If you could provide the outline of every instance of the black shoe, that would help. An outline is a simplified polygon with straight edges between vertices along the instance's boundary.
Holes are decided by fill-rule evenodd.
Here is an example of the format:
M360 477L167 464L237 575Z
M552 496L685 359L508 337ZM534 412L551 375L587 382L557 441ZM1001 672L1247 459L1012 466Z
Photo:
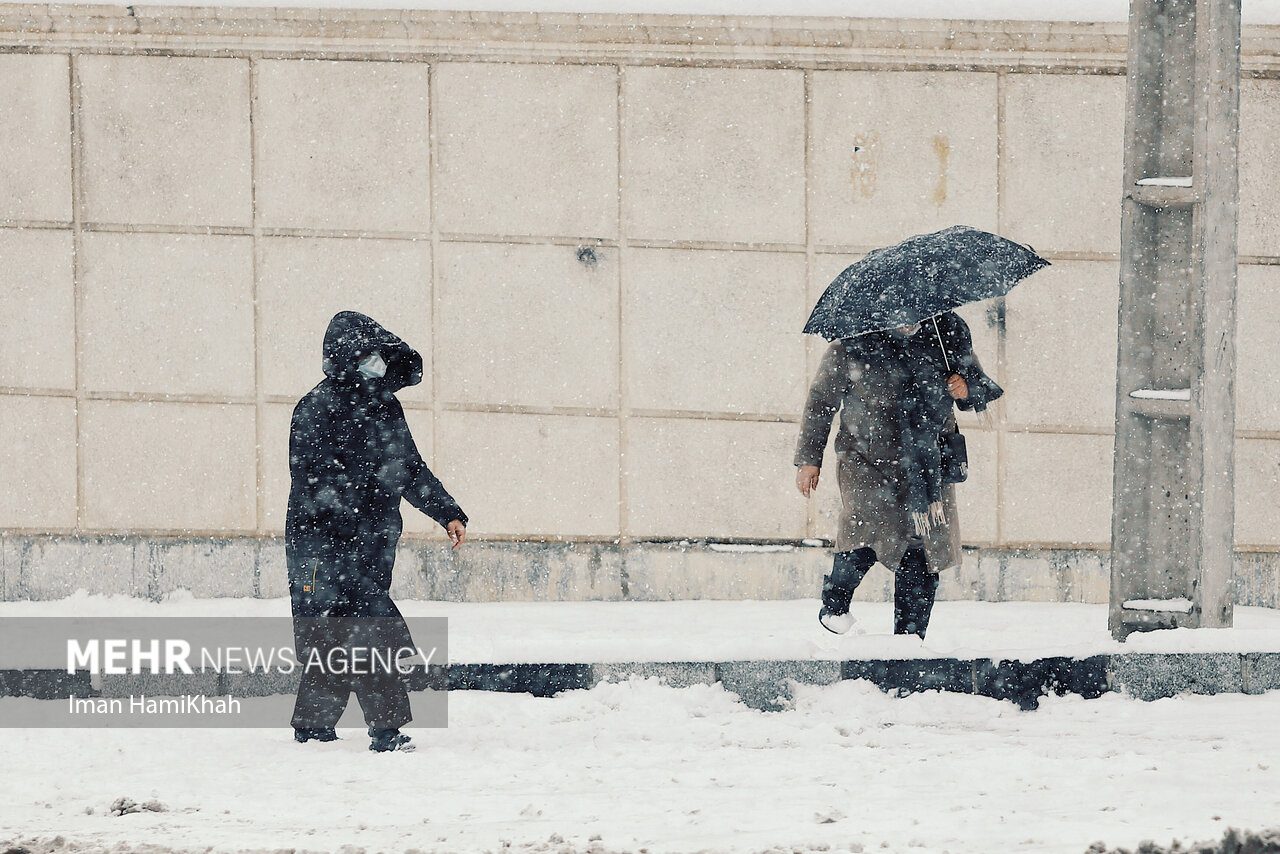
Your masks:
M853 627L856 621L848 612L837 614L831 610L824 604L819 613L819 622L826 630L834 634L845 634Z
M325 728L295 728L294 738L299 743L305 743L311 740L322 742L331 742L337 740L335 728L331 727Z
M387 752L394 751L407 752L415 749L410 737L401 733L398 729L378 729L370 728L369 733L371 737L370 750L376 752Z
M849 631L855 622L848 612L854 592L876 560L875 552L867 547L852 551L834 553L832 572L824 577L821 595L822 606L819 616L820 623L829 631L836 634L843 634Z

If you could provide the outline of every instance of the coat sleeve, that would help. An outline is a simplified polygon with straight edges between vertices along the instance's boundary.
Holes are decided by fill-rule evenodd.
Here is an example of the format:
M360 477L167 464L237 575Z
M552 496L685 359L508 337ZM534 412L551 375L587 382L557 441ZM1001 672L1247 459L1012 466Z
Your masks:
M337 451L337 440L331 415L322 396L311 394L302 399L295 408L290 426L289 455L292 491L297 497L299 515L323 526L342 525L354 522L351 474L344 466Z
M843 346L838 342L831 345L824 355L818 371L810 386L802 418L802 422L794 460L796 466L821 466L833 418L839 410L848 385L847 360Z
M465 527L469 519L460 506L426 464L419 453L401 409L396 403L397 431L401 437L395 450L401 457L399 461L409 477L403 497L413 506L431 518L443 527L454 521L461 521Z
M323 438L328 432L320 408L314 405L310 399L304 399L295 408L291 421L289 443L289 458L291 477L294 482L316 482L318 473L333 456L324 452Z
M960 410L982 412L992 403L1003 395L1003 389L985 373L975 353L971 350L962 364L961 375L965 378L969 393L966 399L955 401Z
M942 335L947 344L947 353L954 361L954 369L965 381L969 390L968 397L955 403L961 410L981 412L1004 394L1003 389L985 373L977 356L973 349L970 331L965 321L952 311L942 315L942 323L945 328Z

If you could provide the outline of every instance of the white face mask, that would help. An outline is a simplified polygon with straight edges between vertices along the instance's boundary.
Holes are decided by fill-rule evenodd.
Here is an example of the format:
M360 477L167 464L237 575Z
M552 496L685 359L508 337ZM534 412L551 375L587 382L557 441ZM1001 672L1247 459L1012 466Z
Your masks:
M380 353L374 352L362 360L358 365L357 370L363 376L370 379L375 378L380 378L385 375L387 366Z

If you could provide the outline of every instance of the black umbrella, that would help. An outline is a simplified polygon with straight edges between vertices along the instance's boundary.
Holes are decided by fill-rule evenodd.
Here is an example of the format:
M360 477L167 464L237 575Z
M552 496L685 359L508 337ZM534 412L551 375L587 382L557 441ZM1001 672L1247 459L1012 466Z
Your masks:
M937 232L914 236L894 246L874 250L837 276L819 299L803 331L833 340L912 324L972 302L1005 295L1018 282L1050 263L1027 247L994 234L965 226L954 226Z

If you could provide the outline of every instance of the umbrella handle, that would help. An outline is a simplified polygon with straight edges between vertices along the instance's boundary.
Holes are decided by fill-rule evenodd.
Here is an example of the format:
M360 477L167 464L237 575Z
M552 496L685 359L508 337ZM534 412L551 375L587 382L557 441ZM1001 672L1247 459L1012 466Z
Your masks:
M940 334L940 331L935 314L931 319L935 329L935 333L942 353L944 358L944 364L949 374L951 369L946 349Z

